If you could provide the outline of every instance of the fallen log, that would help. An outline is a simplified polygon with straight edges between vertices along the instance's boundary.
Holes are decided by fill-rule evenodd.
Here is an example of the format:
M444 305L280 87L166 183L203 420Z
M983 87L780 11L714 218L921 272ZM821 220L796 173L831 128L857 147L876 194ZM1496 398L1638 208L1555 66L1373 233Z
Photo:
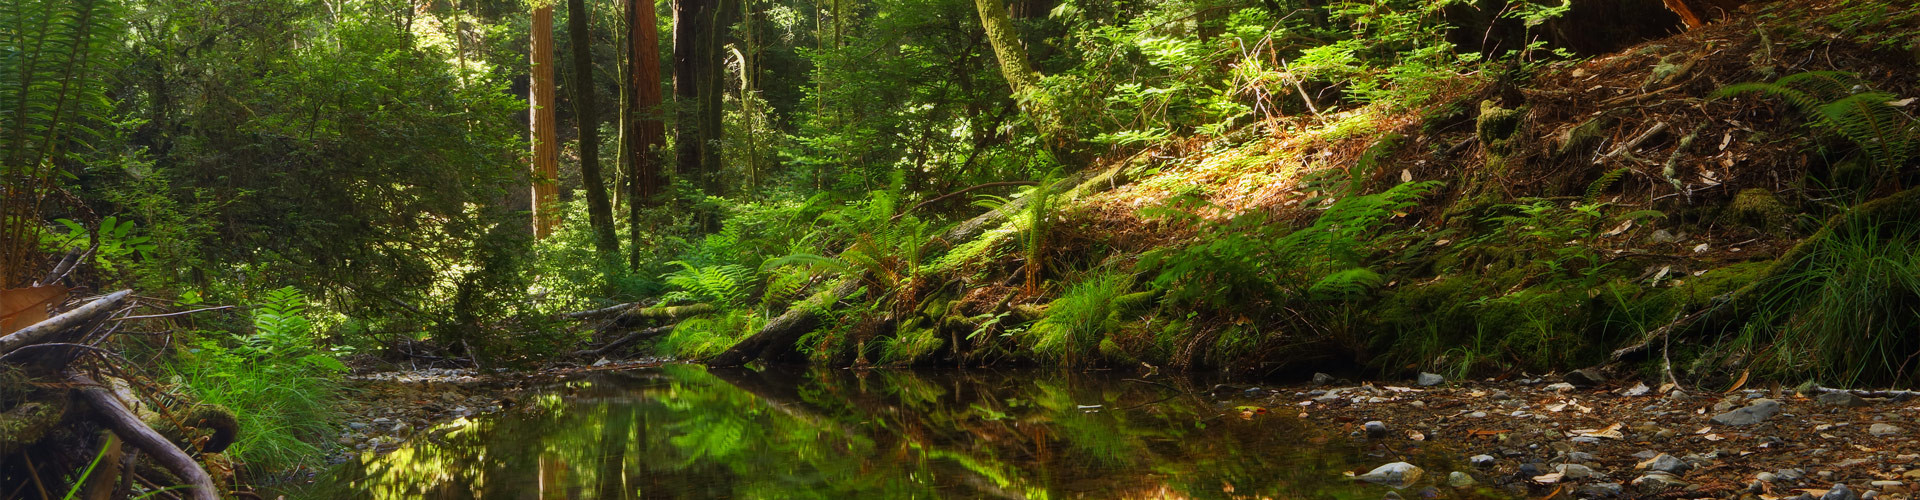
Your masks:
M849 298L862 289L868 277L858 276L846 280L828 291L819 293L789 308L786 312L770 321L759 331L708 361L709 366L739 366L755 360L774 358L793 350L796 340L820 326L820 313L830 310L832 305ZM990 227L1024 211L1029 198L1023 197L961 223L945 233L936 241L951 245L978 237ZM1085 174L1056 182L1049 189L1066 191L1066 200L1107 190L1126 183L1124 171L1129 165L1121 165L1096 173Z
M619 339L609 343L599 348L576 351L575 356L587 356L594 357L601 356L637 341L667 335L677 325L665 325L634 331Z
M98 419L125 442L147 454L157 463L177 477L181 478L188 488L189 498L196 500L219 500L219 495L211 477L200 465L184 452L148 426L135 415L108 389L84 374L69 372L65 378L69 382L78 385L75 394L92 409Z

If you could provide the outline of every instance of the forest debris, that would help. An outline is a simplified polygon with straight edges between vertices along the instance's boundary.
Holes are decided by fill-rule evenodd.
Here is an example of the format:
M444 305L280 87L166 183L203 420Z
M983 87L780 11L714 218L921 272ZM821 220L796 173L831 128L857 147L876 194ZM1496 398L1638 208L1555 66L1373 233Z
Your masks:
M601 347L594 349L576 351L574 355L581 356L598 357L614 351L635 341L662 336L669 334L677 324L654 327L635 331Z
M1631 140L1617 147L1594 162L1596 165L1600 164L1605 160L1611 159L1619 156L1637 147L1660 133L1666 131L1669 127L1669 123L1662 121L1657 123Z
M74 392L92 408L102 422L122 439L150 455L153 460L187 483L191 499L198 500L219 500L217 490L210 475L197 462L139 419L109 391L91 378L83 374L69 373L66 381L83 386Z
M62 339L55 333L63 333L104 318L110 312L117 309L131 294L131 290L121 290L49 319L41 321L0 337L0 354L6 354L25 346L47 342L58 342Z

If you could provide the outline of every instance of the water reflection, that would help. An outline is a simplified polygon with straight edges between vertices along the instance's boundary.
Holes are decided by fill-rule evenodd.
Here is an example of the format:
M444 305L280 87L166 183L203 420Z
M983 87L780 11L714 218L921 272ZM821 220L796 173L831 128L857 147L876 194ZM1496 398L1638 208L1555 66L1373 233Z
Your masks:
M506 415L447 425L396 451L343 464L299 496L312 498L687 499L993 498L998 499L1137 498L1251 499L1256 498L1379 499L1385 488L1352 483L1342 473L1402 458L1310 432L1297 419L1275 415L1244 416L1164 383L1025 373L917 373L898 371L709 371L693 365L669 366L569 383ZM1416 450L1412 460L1444 474L1448 466ZM1478 493L1446 491L1454 499Z

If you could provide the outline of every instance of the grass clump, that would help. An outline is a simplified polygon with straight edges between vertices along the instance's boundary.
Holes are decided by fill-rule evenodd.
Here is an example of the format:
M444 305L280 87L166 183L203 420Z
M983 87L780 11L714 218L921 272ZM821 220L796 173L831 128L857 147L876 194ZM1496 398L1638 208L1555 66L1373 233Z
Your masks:
M322 456L315 442L323 442L337 416L330 404L341 392L336 378L347 369L332 351L319 347L320 341L306 315L308 298L290 286L269 292L253 308L252 331L230 333L223 337L216 332L203 332L171 367L176 381L204 403L232 409L242 431L227 452L240 462L261 471L283 470L298 465L311 465Z
M1109 271L1100 271L1069 287L1065 293L1049 305L1044 316L1027 331L1033 342L1033 352L1037 355L1071 365L1087 364L1095 360L1101 343L1107 333L1119 328L1125 305L1123 300L1132 284L1131 276Z
M1867 226L1837 234L1819 243L1822 247L1806 254L1797 271L1777 277L1772 291L1763 298L1763 310L1742 332L1747 335L1772 334L1773 349L1770 358L1761 360L1779 372L1813 376L1846 384L1913 380L1915 354L1920 352L1920 339L1911 334L1920 323L1920 230L1888 224Z

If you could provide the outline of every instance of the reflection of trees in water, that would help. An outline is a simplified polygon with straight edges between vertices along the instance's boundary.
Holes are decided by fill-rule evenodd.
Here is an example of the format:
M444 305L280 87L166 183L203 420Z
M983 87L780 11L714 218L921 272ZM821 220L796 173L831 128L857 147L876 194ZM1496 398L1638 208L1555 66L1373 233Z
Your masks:
M1344 438L1317 445L1293 418L1265 416L1252 423L1172 386L1067 375L943 373L929 376L903 371L784 370L708 372L698 366L676 365L574 383L501 419L442 428L400 450L335 473L345 491L317 492L316 497L415 498L558 498L595 499L676 498L1069 498L1082 495L1106 498L1259 498L1281 494L1289 498L1377 498L1381 492L1349 483L1340 473L1380 461L1344 448Z

